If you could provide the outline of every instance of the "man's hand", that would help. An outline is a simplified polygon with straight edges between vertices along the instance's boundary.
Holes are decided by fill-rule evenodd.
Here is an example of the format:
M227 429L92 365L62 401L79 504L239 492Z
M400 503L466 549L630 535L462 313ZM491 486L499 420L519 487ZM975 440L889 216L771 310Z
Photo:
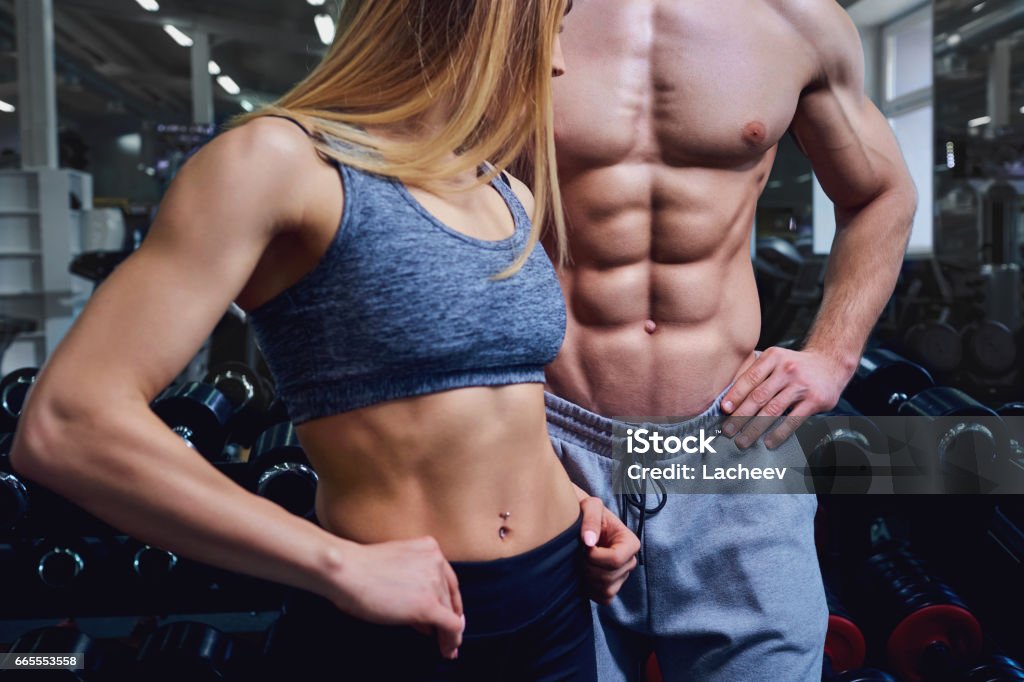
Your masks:
M342 610L356 617L379 624L410 625L422 633L436 636L441 655L450 659L456 658L465 626L462 602L455 573L443 555L436 540L430 536L416 539L364 545L351 543L346 564L338 567L328 578L332 588L327 596Z
M723 425L723 434L728 437L736 436L735 441L739 447L746 448L755 442L775 421L789 410L787 417L766 436L764 442L768 448L775 448L789 438L806 417L831 409L836 405L843 389L850 378L833 359L822 353L808 349L797 351L776 347L764 351L759 357L735 383L722 400L722 411L730 416Z
M640 543L636 535L625 526L617 516L607 509L599 498L587 496L579 500L583 516L581 535L587 549L587 561L584 569L588 598L600 604L609 604L637 564L636 555L640 549Z

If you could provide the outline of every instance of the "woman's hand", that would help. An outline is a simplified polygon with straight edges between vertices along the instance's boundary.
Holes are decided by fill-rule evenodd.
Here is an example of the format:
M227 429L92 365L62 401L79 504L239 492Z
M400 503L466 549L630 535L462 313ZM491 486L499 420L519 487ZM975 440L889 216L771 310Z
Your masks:
M587 496L577 487L578 495L584 494L580 501L583 518L581 533L587 552L584 573L589 598L600 604L609 604L637 564L636 555L640 549L640 543L636 535L623 524L620 519L607 509L599 498Z
M436 540L430 536L416 539L363 545L353 543L346 545L345 559L339 559L328 580L334 585L333 594L327 595L340 609L354 616L374 623L390 625L410 625L425 634L436 633L441 655L450 659L456 658L465 626L462 602L455 573L443 555Z

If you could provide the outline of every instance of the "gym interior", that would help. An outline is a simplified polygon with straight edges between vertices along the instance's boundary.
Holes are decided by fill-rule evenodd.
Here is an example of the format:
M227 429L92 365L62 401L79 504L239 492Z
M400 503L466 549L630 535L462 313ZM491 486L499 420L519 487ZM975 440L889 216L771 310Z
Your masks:
M1024 681L1024 304L1024 2L998 0L840 0L860 31L866 67L865 90L892 126L918 190L918 210L896 289L872 334L860 366L835 413L843 427L817 431L807 449L819 498L815 537L830 610L822 680ZM164 192L182 164L232 117L271 102L304 76L334 38L337 2L317 0L0 0L0 517L0 652L80 653L85 663L60 679L246 680L259 664L262 647L279 614L284 587L188 560L129 537L13 471L6 461L22 404L35 376L98 286L142 243ZM306 459L242 310L231 307L191 363L152 404L153 411L227 477L299 515L313 519L317 474ZM836 226L831 204L795 143L786 135L757 209L751 251L763 319L759 347L799 348L821 301L826 263ZM917 419L940 473L956 480L943 494L872 490L886 436L874 416ZM998 462L999 478L964 477L960 449L966 433L974 456ZM660 679L653 659L647 679ZM835 476L838 466L857 475Z

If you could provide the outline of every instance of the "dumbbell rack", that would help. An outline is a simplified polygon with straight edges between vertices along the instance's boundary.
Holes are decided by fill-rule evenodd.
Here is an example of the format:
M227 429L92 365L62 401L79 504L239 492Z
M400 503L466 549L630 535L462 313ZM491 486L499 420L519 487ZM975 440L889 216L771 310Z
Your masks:
M81 250L81 210L93 207L92 175L75 170L38 168L26 170L0 170L0 314L36 321L36 331L21 334L13 341L0 361L0 375L23 366L39 366L60 341L78 312L75 302L91 290L91 283L68 272L68 264Z

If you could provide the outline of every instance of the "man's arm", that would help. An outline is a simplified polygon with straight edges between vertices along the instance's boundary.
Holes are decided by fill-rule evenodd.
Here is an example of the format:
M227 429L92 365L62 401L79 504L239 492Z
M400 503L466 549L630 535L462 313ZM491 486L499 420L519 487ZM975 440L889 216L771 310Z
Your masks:
M837 229L826 271L823 301L801 352L775 348L767 349L739 380L723 401L723 409L739 417L761 416L778 417L788 409L793 417L803 417L832 408L855 369L864 344L894 288L910 232L917 195L888 121L863 93L863 55L857 31L847 14L832 0L802 3L792 18L796 29L809 41L820 62L818 78L803 92L790 130L810 162L822 186L835 205ZM737 441L742 447L750 444L767 428L769 419L749 423ZM789 420L765 440L772 448L791 434L797 420ZM733 432L741 428L746 419L732 421Z

